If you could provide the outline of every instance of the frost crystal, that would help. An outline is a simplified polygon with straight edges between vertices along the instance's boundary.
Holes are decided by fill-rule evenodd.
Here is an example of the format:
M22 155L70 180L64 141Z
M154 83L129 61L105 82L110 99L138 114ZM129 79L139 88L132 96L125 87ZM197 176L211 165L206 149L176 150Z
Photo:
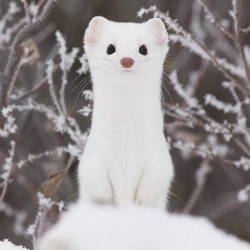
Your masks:
M246 187L238 192L237 197L240 202L244 202L248 201L249 197L250 187L250 185L247 185Z

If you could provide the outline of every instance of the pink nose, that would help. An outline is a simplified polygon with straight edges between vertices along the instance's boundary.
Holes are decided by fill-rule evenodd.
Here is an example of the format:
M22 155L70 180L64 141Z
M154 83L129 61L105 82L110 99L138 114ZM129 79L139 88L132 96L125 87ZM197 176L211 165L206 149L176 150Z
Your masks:
M122 58L120 61L120 62L124 68L131 68L134 63L134 60L131 58L130 58L124 57L126 58Z

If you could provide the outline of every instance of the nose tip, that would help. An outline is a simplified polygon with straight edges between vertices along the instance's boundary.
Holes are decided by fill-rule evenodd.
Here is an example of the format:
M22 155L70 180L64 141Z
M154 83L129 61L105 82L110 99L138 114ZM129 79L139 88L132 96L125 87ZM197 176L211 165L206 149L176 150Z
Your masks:
M130 58L124 57L126 58L122 58L120 61L120 62L124 68L131 68L134 63L134 60L131 58Z

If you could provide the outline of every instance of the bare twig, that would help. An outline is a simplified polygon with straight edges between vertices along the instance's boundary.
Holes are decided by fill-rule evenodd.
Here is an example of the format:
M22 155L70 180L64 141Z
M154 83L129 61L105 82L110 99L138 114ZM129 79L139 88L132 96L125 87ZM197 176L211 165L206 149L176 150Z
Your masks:
M190 213L198 200L204 188L206 180L207 175L210 171L210 167L207 164L206 159L201 165L199 169L196 172L196 185L185 207L184 208L183 213L186 214Z
M232 4L233 8L232 16L234 21L234 25L235 35L237 39L237 45L239 48L242 59L244 66L246 74L246 76L248 80L248 83L247 81L246 86L250 91L250 69L248 63L246 59L246 57L244 49L242 37L241 30L239 24L239 19L238 2L240 2L236 0L232 0Z
M11 176L11 168L10 168L7 174L7 177L5 181L4 182L3 187L0 198L0 206L3 201L6 194L9 182L10 174Z
M32 90L19 97L18 98L13 100L13 102L17 102L21 101L26 98L29 97L29 96L34 94L39 91L42 87L46 85L47 81L47 78L44 78L41 82L36 85Z
M13 72L15 72L20 58L18 54L19 48L22 42L29 36L33 33L38 31L42 27L46 24L50 11L55 1L56 0L48 0L48 1L45 5L39 16L33 23L29 24L27 24L18 32L13 41L4 71L3 76L0 83L1 84L1 88L0 107L2 107L5 105L7 96L8 86L10 82L13 75Z
M63 202L55 202L50 198L43 197L45 196L39 192L38 195L39 206L36 218L34 223L32 226L32 236L34 249L36 249L37 240L39 240L46 230L47 230L51 227L53 222L49 220L49 217L48 217L50 210L53 206L57 206L57 207L60 213L63 208L64 204Z
M1 205L3 201L6 194L9 182L9 181L11 174L14 154L15 148L15 143L13 140L11 143L11 148L9 152L9 157L7 158L6 159L4 167L5 172L4 175L4 182L3 187L0 198L0 205Z
M202 0L196 0L203 8L206 13L207 13L210 18L209 17L210 22L215 24L224 35L234 41L236 40L235 36L223 26L219 20L215 17L213 13L208 7Z
M172 20L169 16L167 12L167 14L163 12L158 10L155 6L151 6L153 7L143 11L146 13L154 13L154 17L155 16L159 17L164 20L167 25L169 26L168 28L176 33L180 36L180 35L184 37L186 39L193 42L194 43L203 51L213 64L225 77L227 79L231 82L236 84L243 94L248 93L250 92L250 89L246 88L243 84L241 87L241 82L236 78L224 67L222 63L219 62L217 57L215 56L214 52L212 52L203 45L194 35L189 33L174 20Z
M233 211L242 206L242 203L238 201L236 195L234 194L230 195L226 195L231 197L222 198L224 197L220 197L221 202L220 205L217 204L213 206L210 211L206 211L205 209L207 217L214 221L219 219L221 217L228 213Z
M23 64L22 60L21 62L20 60L19 62L13 76L9 85L8 91L7 92L6 101L8 102L10 98L11 94L15 84L18 74L19 73L21 68Z
M42 87L46 85L48 79L47 78L48 77L43 78L39 83L35 85L35 87L26 93L16 99L15 99L11 102L17 102L21 101L30 96L38 92ZM54 66L53 71L54 72L56 72L59 68L59 64L58 64Z
M25 12L26 19L26 23L31 24L31 18L29 13L28 4L26 0L21 0L21 1L23 4Z
M60 151L59 148L53 150L49 150L38 154L29 154L29 155L26 160L21 160L17 163L17 167L20 168L21 168L25 165L29 163L33 163L33 162L38 160L44 157L47 157L53 155L60 155L64 150L66 153L66 148L62 148L64 147L60 148Z
M243 32L241 33L248 34L250 31L250 24L249 26L241 30Z
M59 114L63 116L66 115L63 112L62 108L58 99L55 88L53 78L53 74L55 66L53 60L49 60L47 63L47 68L46 73L48 81L50 94L53 102L55 106L56 107Z

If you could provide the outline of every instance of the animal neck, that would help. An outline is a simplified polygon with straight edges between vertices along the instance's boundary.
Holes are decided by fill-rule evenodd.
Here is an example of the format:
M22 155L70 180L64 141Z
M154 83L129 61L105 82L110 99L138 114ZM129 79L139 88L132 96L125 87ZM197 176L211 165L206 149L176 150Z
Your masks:
M112 126L127 126L136 124L145 126L148 123L152 124L155 123L162 125L163 121L161 106L161 76L154 76L152 75L146 79L132 79L134 80L128 83L126 79L122 79L115 81L110 81L103 79L94 78L94 106L93 113L92 128Z

